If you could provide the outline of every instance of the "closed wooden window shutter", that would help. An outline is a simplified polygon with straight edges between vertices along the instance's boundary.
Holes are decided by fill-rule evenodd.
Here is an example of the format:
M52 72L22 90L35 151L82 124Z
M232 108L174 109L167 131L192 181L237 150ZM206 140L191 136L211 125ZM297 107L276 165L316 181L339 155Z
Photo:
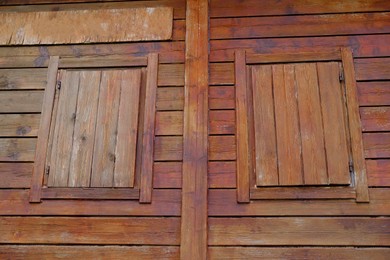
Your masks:
M248 202L252 199L350 199L355 197L357 201L368 202L368 189L365 171L361 129L358 107L352 53L348 47L333 51L321 53L251 54L241 50L235 52L237 139L237 202Z

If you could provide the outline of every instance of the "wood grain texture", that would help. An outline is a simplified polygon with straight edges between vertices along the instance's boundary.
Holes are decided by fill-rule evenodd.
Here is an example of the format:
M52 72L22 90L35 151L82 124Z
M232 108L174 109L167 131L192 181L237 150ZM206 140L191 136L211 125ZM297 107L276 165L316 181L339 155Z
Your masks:
M352 218L298 218L291 217L287 218L216 218L209 218L209 245L297 245L301 245L346 246L374 246L379 245L384 246L390 244L390 240L388 232L390 223L390 218L376 218L378 219L360 217Z
M229 86L215 86L213 87L209 87L209 105L210 109L234 109L235 107L235 90L233 87Z
M359 202L369 202L369 197L364 157L364 151L360 117L359 112L356 82L357 77L355 75L353 55L351 49L347 48L341 48L342 62L344 69L345 84L348 115L352 155L355 177L357 198L355 199Z
M360 108L360 113L362 124L362 128L363 132L368 132L373 131L377 132L382 131L390 131L390 107L364 107Z
M102 259L106 258L113 259L125 259L130 256L134 259L150 259L157 258L166 260L169 259L179 259L179 246L73 246L59 245L61 246L53 245L25 245L21 246L9 245L0 245L0 257L5 259L9 258L16 259L25 259L30 260L39 258L50 259L78 259L82 258L87 260Z
M349 152L348 150L346 120L347 120L344 116L345 105L344 100L344 91L341 87L338 76L340 75L339 70L339 64L335 62L330 63L317 63L317 71L320 95L322 117L327 165L328 180L330 184L350 184L349 163Z
M120 9L90 10L87 12L82 10L49 12L29 12L25 13L5 12L0 13L1 19L6 22L0 31L0 43L3 45L18 45L49 44L78 43L107 42L142 41L159 40L169 40L172 36L172 31L173 9L166 7L154 8Z
M210 23L210 39L229 39L275 37L301 36L314 36L360 34L389 33L390 16L387 12L371 14L370 13L354 14L337 14L315 15L297 15L289 17L280 16L272 17L248 17L212 19ZM364 23L365 27L360 25Z
M228 160L236 160L236 140L235 136L209 136L209 161Z
M22 139L8 138L0 138L0 161L10 161L8 162L17 161L21 162L26 161L34 161L34 156L37 139L35 138Z
M41 112L42 102L43 102L44 92L42 91L0 91L0 113L28 113Z
M180 255L181 259L207 259L207 191L208 187L207 178L208 148L208 87L209 83L208 58L209 47L208 42L208 22L209 18L208 7L209 4L207 0L190 0L186 2L186 34L185 89L184 124L183 141L183 164L182 197L181 235L180 246Z
M388 159L381 159L379 160L366 160L367 173L368 177L368 185L371 186L383 186L387 187L390 186L390 160Z
M33 163L0 163L0 175L1 177L0 188L30 188L33 167Z
M9 90L30 89L44 89L46 84L47 76L47 68L41 68L39 69L4 69L0 70L0 90Z
M373 159L378 158L390 158L390 135L389 131L384 133L364 133L363 136L364 154L365 158L369 158Z
M293 65L273 65L272 67L273 83L275 113L275 121L278 159L279 181L279 185L295 185L304 184L303 174L301 143L301 139L299 127L298 106L296 98L291 98L297 96L297 90L295 84L295 73Z
M236 147L237 179L237 201L243 203L249 203L250 169L249 143L248 118L249 95L248 91L247 82L246 56L245 51L238 50L235 54L235 85L236 93L235 91L236 105Z
M330 259L339 259L341 260L356 259L360 260L369 259L385 260L390 253L390 249L377 247L378 248L354 248L350 247L346 248L335 248L307 247L296 248L292 247L286 247L282 248L278 247L210 247L208 251L210 259L303 259L317 259L321 260Z
M155 124L155 134L156 136L161 135L182 135L183 133L183 112L181 111L165 111L163 112L158 112L156 113Z
M138 200L49 200L43 200L38 204L29 203L29 190L19 190L1 189L0 196L2 202L0 205L0 211L2 215L19 216L26 216L30 215L43 216L62 216L66 215L81 216L160 216L158 217L180 216L180 212L181 204L180 200L181 194L180 190L166 190L156 189L153 193L153 204L148 205L140 204Z
M184 88L182 87L167 87L161 88L160 86L157 90L156 110L158 111L165 110L171 110L182 111L184 107Z
M37 114L0 114L0 136L5 137L10 137L33 136L37 136L38 132L40 118L41 116Z
M12 243L23 244L27 243L34 244L121 244L147 245L149 244L160 245L178 245L179 241L180 219L176 218L113 218L107 217L97 218L89 217L85 218L79 217L66 217L60 218L46 217L48 218L34 217L23 218L17 217L1 217L0 224L2 231L0 236L2 243ZM18 226L18 237L13 236L15 226ZM119 237L118 232L121 234Z
M142 155L141 168L141 186L140 203L151 203L153 184L153 163L155 155L154 154L154 148L156 106L156 102L158 74L158 54L149 54L148 59L147 76L146 87L146 91L143 121Z
M354 60L354 63L356 67L356 79L357 81L362 80L389 80L390 78L390 69L388 65L390 61L390 58L374 58L370 59L358 59Z
M357 82L358 95L359 103L360 106L373 106L390 105L390 82L388 81L374 81L372 82Z
M354 187L292 187L269 187L262 189L251 189L251 199L265 200L268 199L331 199L356 199L356 193Z
M42 182L43 184L43 176L45 169L48 142L50 127L50 121L52 117L52 112L54 100L57 77L59 58L58 56L54 56L50 58L48 70L47 75L47 83L46 90L44 95L41 115L40 122L40 127L38 133L38 138L35 152L36 151L34 159L33 174L31 182L30 198L30 202L38 202L40 201Z
M256 185L260 186L273 185L278 185L279 181L278 178L277 153L275 120L273 90L272 67L270 66L256 66L252 68L253 109L254 115L255 149L256 156L255 160L256 168Z
M389 189L383 188L369 189L370 195L370 203L356 203L355 199L349 200L267 200L253 201L249 204L239 204L235 201L237 192L233 189L215 189L209 190L209 216L246 216L250 217L261 216L301 216L304 220L303 216L353 216L387 216L390 209L390 194ZM238 219L237 224L241 222ZM279 227L284 228L283 225Z

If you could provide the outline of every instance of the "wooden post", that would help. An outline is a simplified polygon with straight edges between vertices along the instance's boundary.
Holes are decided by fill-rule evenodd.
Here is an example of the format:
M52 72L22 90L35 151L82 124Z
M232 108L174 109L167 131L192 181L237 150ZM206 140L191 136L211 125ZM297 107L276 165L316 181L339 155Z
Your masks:
M41 193L43 177L45 169L46 155L50 127L50 123L51 119L54 100L55 90L57 82L57 75L59 60L59 56L51 56L49 62L47 77L47 83L44 96L43 101L40 124L34 162L33 173L31 185L30 196L30 202L41 202Z
M207 183L208 141L208 0L188 0L186 14L186 50L185 73L185 96L184 119L184 133L183 172L182 197L181 240L180 255L182 259L206 259L207 255L207 191L208 187Z

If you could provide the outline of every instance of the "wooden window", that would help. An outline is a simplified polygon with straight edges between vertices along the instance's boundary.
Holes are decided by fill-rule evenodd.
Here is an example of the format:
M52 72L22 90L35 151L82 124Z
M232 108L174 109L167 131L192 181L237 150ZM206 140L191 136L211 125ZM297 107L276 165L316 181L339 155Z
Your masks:
M368 195L359 118L352 58L352 53L348 48L330 53L270 55L246 54L242 51L236 51L236 69L237 127L238 177L238 202L247 202L251 199L297 199L301 198L316 199L334 198L341 199L355 198L359 201L368 201Z
M48 82L45 92L35 160L30 202L39 202L41 198L104 199L138 199L142 202L151 202L155 104L158 57L155 53L146 58L133 60L121 58L116 62L117 57L110 61L109 66L100 67L100 62L88 60L83 62L82 58L73 64L51 56L48 71Z

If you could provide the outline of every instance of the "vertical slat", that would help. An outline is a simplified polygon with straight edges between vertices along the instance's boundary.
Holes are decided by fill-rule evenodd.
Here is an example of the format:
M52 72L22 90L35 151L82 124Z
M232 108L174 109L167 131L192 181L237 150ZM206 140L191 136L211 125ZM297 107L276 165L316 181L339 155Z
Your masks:
M185 85L184 126L183 174L182 197L181 235L180 252L181 259L207 259L207 192L208 188L207 179L208 147L208 49L208 0L188 0L186 7L186 38Z
M328 180L326 163L324 139L320 99L318 85L317 71L315 63L303 64L295 65L295 74L298 96L298 106L301 136L304 177L304 183L310 185L323 184L327 184Z
M48 187L66 187L68 184L69 171L74 129L76 114L77 99L79 87L80 72L76 71L67 71L63 73L65 79L62 80L59 97L56 123L54 131L53 143L50 166L50 173L48 179Z
M154 141L156 104L157 83L158 77L158 54L153 53L148 56L147 78L146 87L145 105L144 112L143 141L142 142L143 147L142 151L141 174L140 199L140 203L150 203L152 196L152 184L154 153Z
M359 108L354 68L352 52L350 48L342 48L341 51L343 67L344 67L344 73L346 90L347 106L349 122L349 128L351 141L353 164L355 176L356 194L357 195L356 200L359 202L368 202L369 200L365 162L362 138L362 134L361 123L359 113Z
M321 103L324 129L325 146L326 150L327 164L329 183L332 184L350 184L349 163L349 157L345 123L343 105L343 93L339 79L339 64L336 62L329 62L327 63L317 63L317 69Z
M262 66L256 66L252 68L253 103L255 136L256 162L256 167L257 185L261 186L272 185L278 185L277 153L276 150L275 122L272 77L272 67L269 65L264 65Z
M303 184L302 166L301 157L301 141L298 118L298 109L296 95L297 95L295 83L294 66L292 65L273 65L272 68L274 91L275 114L276 128L277 151L278 157L279 181L279 185L298 185Z
M40 127L38 131L38 138L36 147L35 158L30 194L30 202L40 202L42 185L45 168L45 161L48 142L49 133L50 129L50 123L51 119L54 100L59 58L58 56L52 56L49 61L47 79L47 83L43 101L40 124Z
M119 70L103 71L102 73L100 87L99 100L94 147L91 180L91 187L112 187L115 162L116 134L117 130L118 114L120 90L121 78L121 73Z
M93 149L96 126L97 106L98 104L99 90L101 75L101 71L82 71L80 74L80 81L75 126L73 138L73 145L71 153L70 170L68 184L69 187L89 187L90 183L92 160Z
M141 79L141 70L127 70L122 72L121 93L119 106L118 127L115 168L114 177L114 187L134 187L135 164L137 139L138 120L139 108L139 99Z
M241 50L235 51L235 71L236 103L236 120L237 150L236 149L237 157L237 202L249 202L249 188L250 184L249 179L250 174L249 171L249 157L248 134L248 105L246 68L245 51Z

